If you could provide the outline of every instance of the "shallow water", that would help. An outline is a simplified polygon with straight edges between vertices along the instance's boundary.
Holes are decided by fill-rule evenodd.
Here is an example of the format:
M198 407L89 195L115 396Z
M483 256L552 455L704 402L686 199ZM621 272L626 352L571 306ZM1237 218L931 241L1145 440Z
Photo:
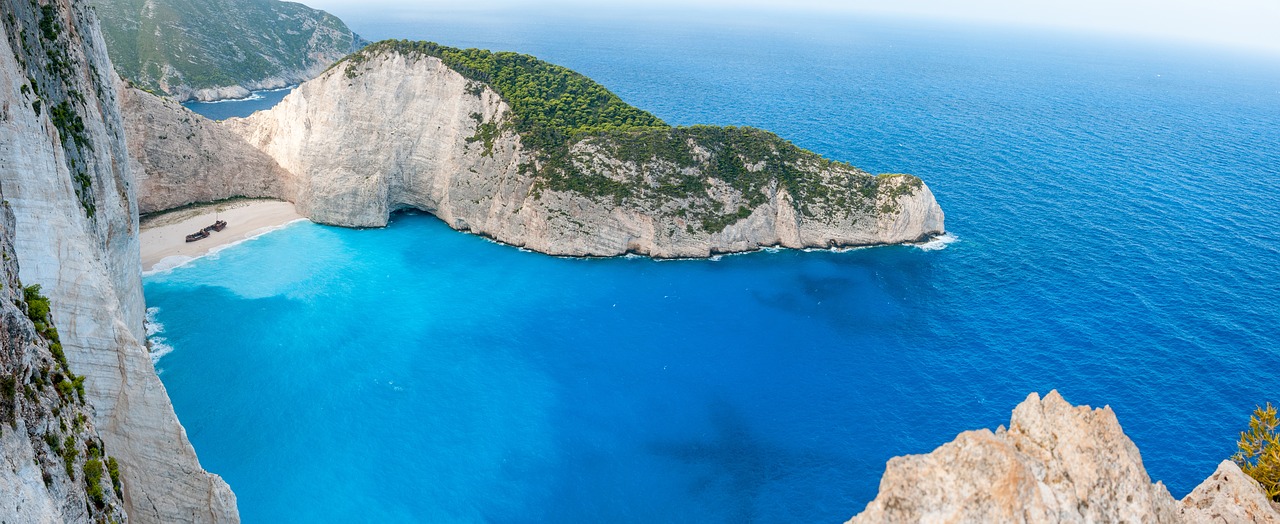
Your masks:
M914 172L932 185L958 241L937 250L901 247L832 252L759 253L710 261L572 260L529 253L452 231L428 215L401 215L385 230L347 230L301 223L145 281L147 298L173 352L158 361L162 377L204 465L229 480L246 521L822 521L844 520L872 498L887 458L930 450L964 430L1006 423L1010 409L1030 392L1058 388L1071 402L1113 406L1153 477L1184 495L1230 453L1253 404L1277 400L1280 304L1280 59L1216 51L850 19L796 26L785 20L752 24L511 22L507 26L488 20L434 20L380 30L456 45L516 49L575 68L672 123L748 124L769 128L803 146L876 172ZM356 19L352 27L373 39L388 36Z

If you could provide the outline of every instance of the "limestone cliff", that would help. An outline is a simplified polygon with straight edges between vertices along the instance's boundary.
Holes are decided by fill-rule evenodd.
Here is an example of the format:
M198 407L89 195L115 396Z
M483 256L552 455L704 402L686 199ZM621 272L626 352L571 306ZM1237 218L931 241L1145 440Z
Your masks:
M968 431L929 454L899 457L889 460L877 497L861 513L850 520L850 524L928 522L976 523L1003 522L1049 523L1060 522L1183 522L1280 523L1280 510L1264 496L1259 485L1230 462L1224 462L1213 476L1179 503L1161 483L1152 484L1135 445L1124 434L1112 410L1070 406L1055 390L1042 399L1033 393L1014 410L1008 429Z
M85 376L83 386L94 424L107 452L118 459L125 510L135 522L237 521L234 497L221 479L202 471L144 347L143 306L134 189L112 70L97 24L86 4L78 0L0 0L0 136L0 190L14 214L13 241L22 283L41 285L55 313L53 321L70 369Z
M0 202L0 373L0 522L33 523L124 521L118 463L109 454L96 428L82 388L76 389L82 378L74 374L64 356L57 330L49 325L50 317L56 317L36 288L25 289L18 277L17 259L13 249L15 218L9 206Z
M296 176L296 195L277 195L294 201L301 213L318 222L348 226L383 226L393 210L410 207L431 212L453 227L548 254L582 256L608 256L631 253L662 257L698 257L777 246L794 248L873 245L920 241L944 231L944 216L927 185L909 175L871 175L847 165L825 160L763 131L733 128L671 128L642 112L643 126L617 127L612 122L583 124L563 151L531 146L529 140L556 134L554 129L520 127L534 117L516 110L494 85L465 76L437 57L380 43L299 87L274 109L224 123ZM531 67L534 74L556 67L515 54L508 67ZM636 112L599 87L607 114ZM581 81L576 73L552 70L555 74Z
M135 165L138 211L143 214L170 209L194 202L214 201L232 196L257 197L273 197L293 200L296 190L292 174L284 170L271 158L231 131L186 109L176 102L150 94L122 82L118 87L129 149Z

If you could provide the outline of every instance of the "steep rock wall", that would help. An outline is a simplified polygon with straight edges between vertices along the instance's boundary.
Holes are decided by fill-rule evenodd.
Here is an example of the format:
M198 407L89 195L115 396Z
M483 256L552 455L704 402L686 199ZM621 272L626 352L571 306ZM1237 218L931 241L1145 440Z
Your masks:
M1038 523L1078 522L1231 523L1280 523L1280 510L1263 495L1261 487L1230 462L1224 462L1210 478L1179 504L1161 483L1152 484L1136 447L1124 434L1111 408L1072 407L1055 390L1042 399L1034 392L1014 410L1008 429L967 431L929 454L898 457L889 460L877 497L849 524L928 522L976 523L1013 522Z
M57 332L48 327L47 320L57 312L45 312L38 328L32 317L39 306L29 304L18 276L17 258L13 249L15 218L8 204L0 203L0 521L20 523L86 522L111 520L121 522L126 521L116 479L110 473L110 458L93 422L91 410L73 386L77 378L60 354Z
M234 497L222 479L202 471L144 347L143 306L134 188L114 84L115 77L97 26L87 5L77 0L54 0L42 4L23 0L1 0L0 41L0 189L15 214L14 242L22 283L42 285L56 312L55 323L71 368L87 377L84 385L96 427L106 447L120 461L125 510L135 522L237 521Z
M169 209L195 202L213 201L234 196L295 199L296 185L293 175L279 166L274 160L231 131L192 112L174 101L156 96L121 82L117 85L129 150L135 165L138 211L143 214Z
M661 257L703 257L718 253L748 251L771 245L795 248L885 244L918 241L944 231L944 217L929 188L914 177L890 177L877 184L859 212L837 209L819 219L800 212L792 194L777 184L760 189L764 203L747 205L759 199L709 179L707 194L682 201L620 200L551 187L533 174L534 154L522 147L520 137L508 124L512 109L491 87L468 80L433 57L413 57L392 52L375 55L357 65L334 68L299 87L274 109L224 123L297 176L296 203L300 212L317 222L356 227L382 226L394 210L409 206L433 213L454 228L484 235L511 244L554 255L609 256L632 253ZM574 167L588 174L615 177L656 188L658 179L674 172L697 175L697 168L675 167L659 162L618 161L607 145L584 141L573 146ZM693 205L750 212L719 229L709 230L684 214ZM822 181L871 176L839 165L827 166L805 166L811 178Z

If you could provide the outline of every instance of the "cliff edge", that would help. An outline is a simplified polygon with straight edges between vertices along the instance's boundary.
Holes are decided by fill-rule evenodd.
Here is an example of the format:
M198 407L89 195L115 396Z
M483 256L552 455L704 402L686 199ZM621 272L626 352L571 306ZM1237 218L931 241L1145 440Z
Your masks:
M372 45L297 88L275 108L223 123L296 177L296 194L277 196L294 201L302 214L320 223L360 227L381 227L396 209L415 208L430 212L455 228L552 255L609 256L631 253L663 258L698 257L778 246L789 248L859 246L923 241L944 231L944 215L926 184L911 175L874 175L804 150L768 132L750 128L672 127L625 103L599 85L572 71L523 55L448 48L429 43L390 41Z
M49 300L59 344L71 371L82 374L83 401L106 451L118 459L123 508L133 522L238 522L234 496L221 478L203 471L153 367L146 346L134 181L115 86L116 79L95 19L86 3L76 0L0 0L0 143L0 192L13 213L13 250L23 285L39 284Z
M1026 523L1089 522L1213 523L1280 523L1280 507L1268 500L1258 483L1243 474L1236 465L1228 461L1179 503L1160 482L1151 483L1136 446L1125 436L1113 411L1108 407L1071 406L1055 390L1042 398L1034 392L1014 410L1008 429L968 431L930 453L892 458L888 463L877 497L848 524L928 522L973 523L1013 522Z

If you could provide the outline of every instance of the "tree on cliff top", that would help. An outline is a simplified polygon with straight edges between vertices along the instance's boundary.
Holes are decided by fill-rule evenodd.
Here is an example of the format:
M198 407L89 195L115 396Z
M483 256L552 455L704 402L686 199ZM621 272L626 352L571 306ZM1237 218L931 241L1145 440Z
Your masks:
M1243 471L1261 484L1268 496L1280 502L1280 434L1276 433L1280 422L1277 417L1277 409L1269 403L1264 407L1258 407L1251 418L1248 432L1242 432L1238 443L1239 451L1231 458Z

